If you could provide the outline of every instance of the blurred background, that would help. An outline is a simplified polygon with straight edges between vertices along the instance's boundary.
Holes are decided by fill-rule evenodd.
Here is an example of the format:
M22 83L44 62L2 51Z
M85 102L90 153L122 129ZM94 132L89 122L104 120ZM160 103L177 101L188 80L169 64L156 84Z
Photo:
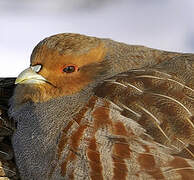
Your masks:
M0 77L8 77L16 76L25 68L29 66L29 59L34 46L41 40L46 37L57 33L68 32L78 33L100 37L109 38L131 44L143 45L164 50L184 52L194 52L194 0L16 0L0 0Z

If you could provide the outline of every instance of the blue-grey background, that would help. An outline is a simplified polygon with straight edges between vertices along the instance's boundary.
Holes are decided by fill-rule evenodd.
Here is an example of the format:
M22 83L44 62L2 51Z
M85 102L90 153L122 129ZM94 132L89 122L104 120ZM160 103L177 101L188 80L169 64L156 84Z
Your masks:
M25 68L29 66L29 57L34 46L42 39L53 34L65 32L71 32L84 34L93 36L109 38L131 44L145 45L150 47L172 51L189 52L194 52L194 0L0 0L0 77L12 76L16 76Z

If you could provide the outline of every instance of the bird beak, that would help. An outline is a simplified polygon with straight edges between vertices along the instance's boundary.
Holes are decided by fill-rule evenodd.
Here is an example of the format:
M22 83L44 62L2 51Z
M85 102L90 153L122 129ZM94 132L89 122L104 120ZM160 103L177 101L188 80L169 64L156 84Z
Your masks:
M40 71L41 67L41 65L35 65L37 66L33 66L26 69L22 72L20 73L15 82L15 84L35 84L46 83L47 80L42 76L37 73L38 72Z

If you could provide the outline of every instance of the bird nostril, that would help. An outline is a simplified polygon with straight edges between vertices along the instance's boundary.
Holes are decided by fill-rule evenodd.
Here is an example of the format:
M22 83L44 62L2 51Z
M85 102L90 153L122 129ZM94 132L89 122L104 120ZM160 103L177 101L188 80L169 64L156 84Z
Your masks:
M42 65L40 64L32 66L31 65L31 69L35 72L37 73L42 69Z

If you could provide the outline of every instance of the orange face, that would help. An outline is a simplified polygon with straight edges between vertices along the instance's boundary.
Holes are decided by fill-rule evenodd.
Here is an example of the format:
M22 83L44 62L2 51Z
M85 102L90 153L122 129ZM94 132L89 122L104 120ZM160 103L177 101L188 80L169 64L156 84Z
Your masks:
M67 53L62 53L55 48L51 48L44 44L38 47L38 49L34 51L31 61L31 67L34 67L39 64L41 68L36 71L36 75L37 74L45 79L44 81L33 83L32 84L26 81L22 81L18 87L18 93L25 91L21 94L25 95L30 99L35 102L41 102L49 100L51 98L59 97L76 93L78 92L86 86L95 78L97 74L103 71L101 63L103 61L106 54L106 49L103 43L99 43L96 47L92 48L88 48L88 50L83 53L73 53L75 52ZM32 93L33 90L33 93L29 94L30 88Z

